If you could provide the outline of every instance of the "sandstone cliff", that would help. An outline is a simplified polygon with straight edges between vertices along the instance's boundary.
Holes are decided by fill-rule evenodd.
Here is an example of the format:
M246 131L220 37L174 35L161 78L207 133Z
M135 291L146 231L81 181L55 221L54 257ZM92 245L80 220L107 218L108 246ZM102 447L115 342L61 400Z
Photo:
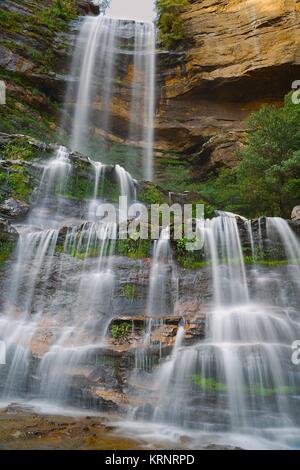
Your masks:
M291 88L292 81L300 78L300 0L191 0L191 5L183 14L187 40L183 52L158 51L157 70L156 160L162 179L168 181L166 174L166 165L175 160L182 160L190 176L199 180L205 180L225 166L233 166L236 162L236 151L241 144L248 114L265 103L280 103L285 95ZM0 3L0 21L2 29L0 44L0 79L6 80L9 99L6 107L0 107L1 131L31 134L40 138L54 138L59 123L71 58L71 47L79 28L79 21L51 26L40 21L40 13L47 3L28 0L10 0ZM116 143L127 144L130 110L130 86L132 79L132 61L122 54L116 65L117 77L114 86L114 97L111 101L111 132L108 138ZM102 136L101 123L102 103L94 102L93 109L95 135ZM79 0L77 14L96 13L89 1Z
M295 0L198 0L192 0L188 11L183 13L188 43L185 53L175 55L161 54L159 68L162 79L161 95L157 120L157 134L156 145L160 149L194 155L194 176L204 178L221 167L234 165L236 161L235 152L241 141L246 119L250 112L257 109L264 103L276 103L281 101L283 97L291 88L292 81L300 78L300 2Z

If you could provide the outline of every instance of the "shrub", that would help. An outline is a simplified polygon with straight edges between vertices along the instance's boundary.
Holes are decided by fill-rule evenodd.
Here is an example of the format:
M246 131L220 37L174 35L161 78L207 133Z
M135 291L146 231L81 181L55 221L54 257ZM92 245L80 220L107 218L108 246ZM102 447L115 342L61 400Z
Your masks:
M158 19L157 24L160 31L160 40L162 46L168 49L174 50L183 48L183 42L185 41L186 37L184 29L184 21L180 15L180 13L190 4L189 0L157 0L156 4L158 13Z
M111 335L113 339L123 339L127 337L131 331L132 327L131 323L129 322L125 322L124 320L124 322L117 324L113 324L110 329Z
M300 106L292 103L291 96L287 94L283 107L269 106L264 106L258 111L252 114L249 119L249 128L245 147L238 155L240 162L238 166L232 170L223 170L217 179L208 183L202 193L218 208L240 213L249 217L256 217L267 215L289 217L292 209L295 205L299 204L300 194Z

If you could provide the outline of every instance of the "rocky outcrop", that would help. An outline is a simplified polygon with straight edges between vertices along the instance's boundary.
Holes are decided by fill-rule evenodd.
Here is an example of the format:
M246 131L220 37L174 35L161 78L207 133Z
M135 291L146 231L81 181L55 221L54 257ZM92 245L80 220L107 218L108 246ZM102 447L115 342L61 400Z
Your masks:
M32 135L49 139L54 137L61 115L59 108L64 98L71 59L71 45L74 40L75 34L74 26L76 15L53 16L49 11L54 3L49 0L42 2L35 0L8 0L0 3L0 80L5 80L6 88L7 102L5 106L0 106L0 131L13 132L22 132L26 131ZM77 15L92 14L98 14L99 8L90 0L77 0Z
M24 217L27 213L31 205L35 201L35 197L47 160L54 157L59 148L57 144L44 143L34 138L18 134L12 134L0 133L0 215L11 220L17 220ZM91 162L89 158L78 153L69 151L69 158L72 164L72 173L69 179L69 186L64 188L67 195L73 202L74 206L78 205L86 197L90 197L93 193L93 185L94 171ZM117 188L119 183L114 165L106 165L104 178L109 182L107 197ZM57 201L52 201L53 205Z
M178 152L185 156L194 156L193 175L198 178L204 179L224 166L230 167L236 164L236 151L239 147L249 113L257 109L264 103L278 103L291 88L292 81L299 77L300 67L300 2L296 0L287 1L275 0L222 0L218 2L211 0L192 0L188 10L182 14L184 20L188 45L185 53L175 54L170 59L170 54L161 54L158 63L161 77L161 94L156 125L156 147L169 153Z

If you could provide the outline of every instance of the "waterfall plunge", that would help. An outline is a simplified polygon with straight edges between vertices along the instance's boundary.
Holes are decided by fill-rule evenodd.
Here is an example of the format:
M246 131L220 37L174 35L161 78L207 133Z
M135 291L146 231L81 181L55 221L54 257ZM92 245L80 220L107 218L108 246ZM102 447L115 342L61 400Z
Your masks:
M113 132L114 106L118 106L118 93L127 94L129 98L128 110L123 111L128 114L128 139L133 145L143 149L143 174L145 179L151 181L153 177L153 151L154 129L155 99L155 26L151 23L144 23L110 18L100 15L98 18L87 17L83 22L75 48L72 70L72 78L67 97L69 103L75 98L75 104L72 121L72 135L70 145L72 149L87 153L92 133L92 127L96 128L103 137L110 137ZM128 89L120 91L117 77L119 61L123 58L127 64L132 64L132 78ZM139 161L135 164L140 166Z

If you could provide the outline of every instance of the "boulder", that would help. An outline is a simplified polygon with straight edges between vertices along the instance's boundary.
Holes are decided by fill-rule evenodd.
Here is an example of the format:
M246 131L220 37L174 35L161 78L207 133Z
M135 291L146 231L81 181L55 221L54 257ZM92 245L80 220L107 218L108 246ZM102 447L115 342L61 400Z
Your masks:
M94 2L91 0L78 0L77 3L78 12L84 15L99 15L100 11L99 3L97 6L96 2Z
M18 200L12 197L6 200L0 204L0 214L2 214L8 217L9 218L20 218L25 217L29 210L30 205L26 203Z
M295 207L294 208L292 212L291 217L291 218L293 221L297 221L300 220L300 205L299 205Z

